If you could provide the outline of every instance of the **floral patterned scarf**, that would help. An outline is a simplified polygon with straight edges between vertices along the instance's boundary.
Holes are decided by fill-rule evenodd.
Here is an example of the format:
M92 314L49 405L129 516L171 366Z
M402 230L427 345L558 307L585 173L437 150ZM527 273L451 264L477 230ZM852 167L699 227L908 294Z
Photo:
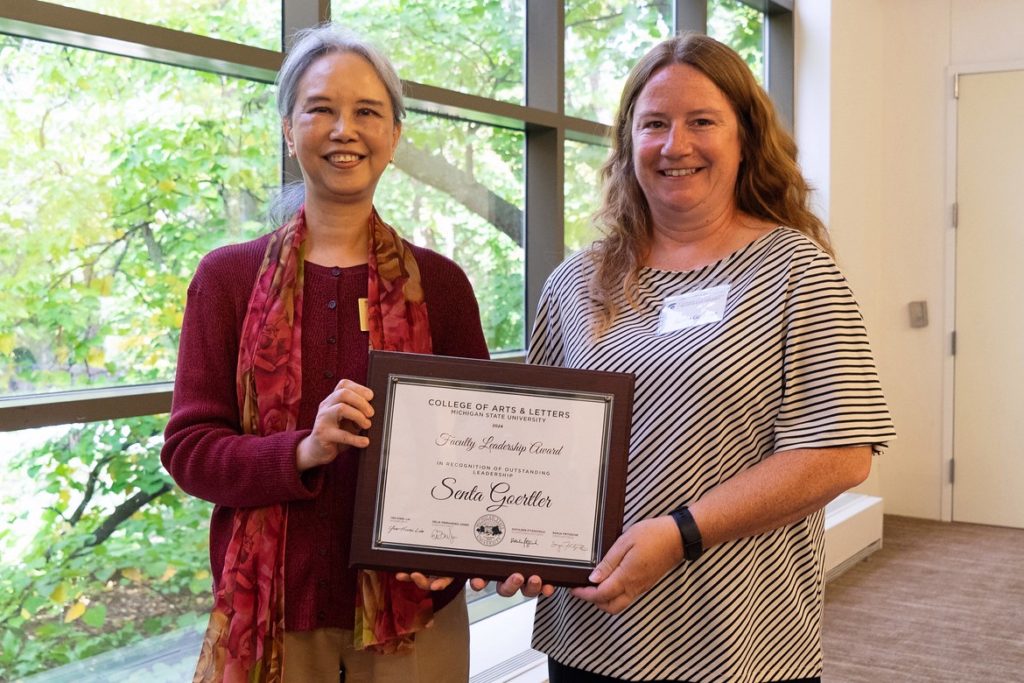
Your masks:
M278 682L282 680L284 629L284 557L288 507L282 504L258 508L239 508L234 511L232 535L193 682ZM296 428L301 394L301 331L305 226L304 208L271 235L252 293L242 330L236 378L243 432L264 435ZM368 259L368 325L371 348L431 354L431 338L419 272L414 256L392 227L383 222L374 209L369 220L370 240ZM389 653L412 646L414 633L432 620L431 596L411 583L397 581L391 573L365 570L358 572L354 637L357 648Z

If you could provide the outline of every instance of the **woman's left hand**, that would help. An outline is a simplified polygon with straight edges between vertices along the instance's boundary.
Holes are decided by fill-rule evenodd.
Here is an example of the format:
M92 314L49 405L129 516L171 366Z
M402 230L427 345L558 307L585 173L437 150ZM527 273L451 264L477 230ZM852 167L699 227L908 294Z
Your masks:
M682 545L678 528L671 517L663 516L638 522L632 526L617 539L590 575L590 581L598 585L571 589L572 595L592 603L607 613L618 614L629 606L683 559Z
M527 580L522 573L513 573L505 580L501 582L496 582L496 593L503 597L511 597L520 591L524 597L531 598L541 595L549 597L553 594L555 589L553 585L544 583L539 575L531 575ZM483 590L489 581L481 578L471 578L470 587L475 591Z
M400 581L411 581L418 587L423 590L436 591L444 590L454 581L454 577L441 577L425 575L419 572L397 572L395 576Z

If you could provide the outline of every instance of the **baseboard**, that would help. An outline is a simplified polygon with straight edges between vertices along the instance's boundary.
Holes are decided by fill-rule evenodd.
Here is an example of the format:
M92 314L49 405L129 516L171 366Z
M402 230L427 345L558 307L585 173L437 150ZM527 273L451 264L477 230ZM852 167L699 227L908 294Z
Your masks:
M473 621L470 627L470 683L493 683L513 680L525 672L542 665L546 674L546 656L530 648L536 600L525 600L485 618ZM480 603L491 602L500 605L508 600L495 595L480 599Z
M543 653L530 649L520 653L498 665L489 668L475 675L471 676L470 683L540 683L547 680L547 658Z
M825 530L825 562L826 580L830 580L882 547L883 503L881 498L863 494L847 492L839 496L826 507Z

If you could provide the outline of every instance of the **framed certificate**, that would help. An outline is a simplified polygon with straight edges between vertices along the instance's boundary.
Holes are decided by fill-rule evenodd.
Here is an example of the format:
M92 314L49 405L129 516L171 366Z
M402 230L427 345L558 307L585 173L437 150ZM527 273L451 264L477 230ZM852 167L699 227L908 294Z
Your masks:
M350 562L356 566L505 580L511 573L537 574L549 583L584 586L592 569L621 532L633 388L633 375L413 354L374 351L370 353L368 383L374 394L370 444L360 461Z

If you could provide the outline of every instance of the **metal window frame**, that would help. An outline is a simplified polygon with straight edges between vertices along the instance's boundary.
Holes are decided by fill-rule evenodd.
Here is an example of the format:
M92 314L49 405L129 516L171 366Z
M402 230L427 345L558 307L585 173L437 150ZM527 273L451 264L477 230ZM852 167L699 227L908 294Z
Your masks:
M609 126L564 114L564 3L547 0L526 0L526 105L515 105L412 81L406 84L410 108L525 131L525 171L526 333L531 330L541 286L564 255L564 144L567 139L600 144L610 133ZM272 84L283 53L33 0L6 0L0 7L0 33L61 44ZM0 397L0 431L6 432L52 425L159 414L170 410L173 383L168 382ZM793 0L742 0L766 14L766 84L785 120L792 126L793 96ZM286 42L296 29L328 19L331 0L282 0L282 40ZM685 30L706 32L707 0L675 0L673 28L675 33Z

